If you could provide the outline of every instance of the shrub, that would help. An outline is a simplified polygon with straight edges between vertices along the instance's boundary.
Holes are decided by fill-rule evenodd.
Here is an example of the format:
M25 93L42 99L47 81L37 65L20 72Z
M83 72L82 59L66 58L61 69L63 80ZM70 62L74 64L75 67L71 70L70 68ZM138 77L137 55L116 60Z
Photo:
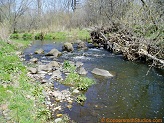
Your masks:
M10 39L19 39L20 38L18 33L14 33L10 35Z
M84 94L80 94L82 95L78 95L76 99L77 103L81 104L82 106L84 102L86 99L87 99Z
M37 33L35 36L35 40L43 40L44 38L44 37L43 33Z
M32 38L32 34L28 33L24 33L22 37L24 41L25 40L31 40Z

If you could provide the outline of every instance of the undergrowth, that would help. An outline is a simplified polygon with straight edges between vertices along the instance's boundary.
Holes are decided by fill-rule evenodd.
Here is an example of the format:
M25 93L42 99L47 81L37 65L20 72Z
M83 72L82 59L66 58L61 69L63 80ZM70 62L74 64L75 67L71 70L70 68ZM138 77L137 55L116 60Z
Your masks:
M7 43L3 41L0 41L0 68L1 66L0 73L0 94L0 106L5 105L7 105L6 109L3 110L9 110L7 117L0 116L0 121L3 122L9 122L30 123L35 123L48 122L47 120L50 116L46 113L41 113L43 112L47 112L45 105L43 105L44 98L42 92L42 87L38 84L32 80L27 77L27 70L26 68L15 53L18 49L17 46L12 45ZM28 46L27 41L24 45L23 43L24 46ZM42 111L41 111L37 109L42 109ZM17 43L21 41L16 41Z

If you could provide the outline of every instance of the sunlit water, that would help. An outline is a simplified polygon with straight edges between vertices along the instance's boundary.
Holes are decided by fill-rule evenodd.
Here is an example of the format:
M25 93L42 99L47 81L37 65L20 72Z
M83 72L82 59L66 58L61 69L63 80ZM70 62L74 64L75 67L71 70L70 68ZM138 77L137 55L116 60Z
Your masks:
M68 113L71 119L79 123L95 123L100 122L102 117L116 119L143 118L147 118L152 119L156 118L160 119L164 118L164 70L161 70L153 68L149 71L148 75L146 75L148 70L149 70L149 66L143 63L127 61L123 59L121 55L114 55L103 49L91 48L85 51L76 51L72 53L66 53L62 55L59 59L59 61L68 60L76 61L80 61L84 63L84 67L88 72L87 76L94 79L96 82L96 84L89 88L85 94L87 99L83 106L80 105L75 102L70 111L67 107L60 113ZM35 41L33 45L25 50L26 61L30 58L28 54L33 53L36 49L41 48L45 50L45 53L50 51L53 48L57 48L60 52L62 48L62 43L58 43ZM105 69L114 74L114 78L105 78L97 76L91 74L92 69L95 67ZM33 55L43 60L53 60L48 57L44 57L43 55ZM64 86L61 87L64 88Z

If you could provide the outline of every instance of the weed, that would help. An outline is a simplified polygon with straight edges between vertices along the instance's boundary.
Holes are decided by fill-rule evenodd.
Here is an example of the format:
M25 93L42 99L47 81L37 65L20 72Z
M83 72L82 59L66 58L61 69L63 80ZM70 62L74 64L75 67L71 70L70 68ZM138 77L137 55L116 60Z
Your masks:
M19 39L20 37L18 33L14 33L10 35L10 39Z
M62 83L68 85L73 86L78 88L78 90L83 90L83 91L88 89L89 87L90 86L94 84L95 82L93 80L86 77L83 77L76 73L75 72L75 67L72 67L67 60L66 62L65 60L64 64L64 68L70 71L70 73Z
M86 99L87 99L85 95L83 94L79 95L78 95L76 99L77 103L81 104L82 105L83 105Z
M32 38L32 34L28 33L24 33L22 37L23 40L31 40Z
M70 64L70 62L66 60L65 59L63 66L64 69L68 72L74 72L76 68L74 65Z

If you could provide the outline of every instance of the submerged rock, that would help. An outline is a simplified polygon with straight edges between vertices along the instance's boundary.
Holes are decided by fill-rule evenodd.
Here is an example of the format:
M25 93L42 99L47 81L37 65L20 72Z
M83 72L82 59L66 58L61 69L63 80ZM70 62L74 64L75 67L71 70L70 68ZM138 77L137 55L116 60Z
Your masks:
M61 52L54 48L55 49L53 49L49 52L45 55L47 56L52 56L57 57L61 56Z
M66 42L66 44L65 42L62 48L63 51L71 52L74 51L73 45L70 43Z
M39 49L35 51L35 54L44 54L44 50L43 49Z
M103 69L95 68L91 71L93 74L94 74L106 77L113 77L113 75L109 73L109 71Z

